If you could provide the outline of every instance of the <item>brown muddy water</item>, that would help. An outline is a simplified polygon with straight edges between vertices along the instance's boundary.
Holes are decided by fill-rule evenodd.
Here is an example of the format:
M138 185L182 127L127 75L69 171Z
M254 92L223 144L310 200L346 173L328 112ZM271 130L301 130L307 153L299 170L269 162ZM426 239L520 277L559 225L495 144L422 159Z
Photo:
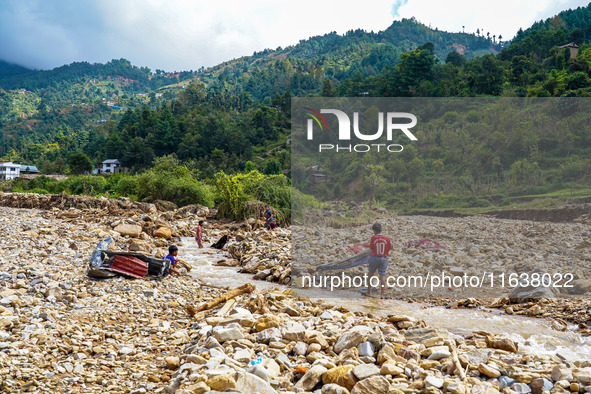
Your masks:
M519 343L521 352L543 355L552 355L562 350L567 350L581 360L591 359L591 337L585 338L575 332L576 325L563 332L553 330L550 320L503 314L497 310L483 309L448 309L425 304L394 300L383 300L364 297L356 292L344 291L315 290L300 291L297 295L309 298L314 301L322 301L328 306L343 307L353 312L363 312L370 313L377 317L383 317L394 314L402 314L414 318L424 320L429 327L446 329L459 334L465 334L476 331L486 331L491 333L504 334ZM269 282L253 280L250 275L238 273L236 267L222 267L214 265L216 261L224 258L224 252L209 248L199 249L193 238L185 237L183 243L181 258L192 265L191 275L209 285L233 288L246 283L252 283L259 289L278 288L283 290L288 288Z

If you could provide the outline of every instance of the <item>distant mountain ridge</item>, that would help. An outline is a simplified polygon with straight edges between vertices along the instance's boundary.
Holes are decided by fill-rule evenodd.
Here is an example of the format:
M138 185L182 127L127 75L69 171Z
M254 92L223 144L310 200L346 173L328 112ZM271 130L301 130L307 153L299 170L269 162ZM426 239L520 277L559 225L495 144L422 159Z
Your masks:
M412 18L394 22L386 30L375 33L358 29L349 31L342 36L334 32L300 41L298 44L286 48L268 49L214 66L199 73L200 80L213 90L235 92L246 91L259 100L288 89L292 94L301 95L319 91L322 86L323 80L328 78L333 84L358 75L364 77L380 73L386 67L392 67L400 62L400 55L428 42L433 43L435 55L443 62L449 52L457 51L469 58L476 56L499 51L503 45L489 38L469 33L452 33L430 28ZM269 77L260 79L259 70L271 71Z
M14 64L1 60L0 61L0 79L3 79L7 77L22 76L33 73L34 71L19 65Z
M120 77L131 80L137 83L139 89L153 89L170 83L170 76L164 73L154 76L149 68L132 65L130 61L125 59L114 59L106 63L76 62L49 70L32 70L0 60L0 88L7 90L21 89L22 88L33 91L47 88L57 83L67 82L72 83L79 83L88 78ZM174 75L182 79L192 78L193 71L187 71Z
M585 31L588 35L590 31L591 17L591 2L586 6L581 6L574 9L570 9L562 11L556 15L533 23L530 27L525 30L520 30L512 41L517 43L529 35L534 31L541 30L547 30L551 29L564 28L568 30L581 29Z

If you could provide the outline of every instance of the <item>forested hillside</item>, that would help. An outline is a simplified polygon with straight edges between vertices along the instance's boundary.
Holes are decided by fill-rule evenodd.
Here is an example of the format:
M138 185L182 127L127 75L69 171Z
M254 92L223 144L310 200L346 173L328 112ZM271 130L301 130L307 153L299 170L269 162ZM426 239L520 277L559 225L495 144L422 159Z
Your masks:
M0 152L7 159L28 161L50 171L63 168L62 164L72 152L81 151L89 155L95 163L109 157L118 157L129 168L138 169L148 167L154 157L174 152L184 159L202 160L221 164L213 166L233 170L240 169L248 159L258 161L270 156L284 168L289 167L289 154L286 148L290 97L295 94L333 94L331 86L352 77L357 79L376 75L400 62L402 54L427 42L433 42L433 54L443 59L451 51L459 50L469 57L498 50L502 47L496 38L459 33L448 33L429 28L413 20L403 20L380 32L351 31L344 35L332 33L302 41L293 47L273 51L267 50L196 73L199 81L175 102L169 102L187 86L193 72L168 73L158 70L153 74L148 68L132 66L126 59L114 60L103 65L80 62L45 71L35 71L1 62L0 89L0 121L3 129Z
M84 146L83 150L93 157L119 157L124 165L137 169L147 168L155 157L174 153L182 160L197 160L203 176L211 176L216 172L221 170L232 172L244 169L245 163L280 141L285 141L289 130L289 96L275 99L272 106L257 105L247 93L237 96L208 91L199 82L194 82L191 86L184 90L175 101L157 110L142 109L128 110L119 122L106 124L97 129L100 141L93 145ZM280 160L281 167L288 168L290 156L287 150L283 149L273 155Z
M32 73L33 71L21 66L10 63L0 60L0 79L4 80L4 79L8 80L17 77L17 76L21 78L28 74Z
M503 38L481 32L477 35L441 32L411 20L396 22L384 32L351 31L342 36L332 33L302 41L293 47L262 51L197 73L191 84L181 81L194 73L163 74L132 66L124 59L103 65L75 64L43 73L52 83L41 82L43 78L25 77L30 71L3 64L8 71L1 80L31 91L23 93L6 89L0 92L3 119L0 153L7 159L30 161L48 171L67 170L63 164L73 152L84 152L96 163L107 158L118 158L135 172L149 168L154 158L172 154L199 169L199 177L210 177L218 171L234 172L243 170L249 160L270 174L290 169L289 131L290 101L292 96L313 95L335 97L365 96L386 97L588 97L591 93L591 48L589 30L591 23L591 5L563 12L520 32L513 42L500 42ZM389 186L412 195L420 191L428 198L434 176L448 179L457 195L479 197L474 185L495 181L495 193L525 193L526 189L510 188L508 182L520 168L536 174L536 182L520 182L534 191L549 191L572 185L589 183L591 150L586 143L590 137L582 131L567 135L538 135L532 130L520 129L516 136L509 131L489 136L463 132L462 158L468 158L458 166L456 148L444 150L437 138L426 136L415 152L411 149L398 157L399 175ZM319 193L329 199L335 188L349 185L329 185ZM103 95L109 100L117 100L116 110L102 101ZM52 102L65 91L77 93ZM75 101L75 105L61 106L52 103ZM146 94L167 81L173 83ZM170 91L156 99L154 92ZM516 151L506 152L508 144ZM138 88L145 96L137 97ZM452 113L447 120L454 124ZM563 47L572 42L576 47Z
M411 18L393 22L388 29L376 33L353 29L342 36L334 32L304 40L294 46L258 52L253 55L224 63L200 73L199 78L211 89L217 91L228 91L232 93L247 92L254 98L259 100L289 91L296 96L302 96L319 92L325 82L335 85L349 78L362 78L379 74L386 67L393 67L401 61L400 55L412 50L428 42L433 43L433 55L442 63L448 54L457 50L468 58L488 53L493 53L501 49L501 37L480 35L461 33L449 33L430 28Z
M9 160L23 160L39 166L46 160L62 162L73 152L93 143L100 135L96 130L98 126L110 121L118 121L128 108L155 108L172 99L189 84L194 75L193 71L168 73L158 69L154 74L146 67L136 67L123 58L103 64L80 62L45 71L32 70L0 61L0 125L2 132L0 143L0 155ZM49 172L56 169L51 167L45 167Z
M117 77L124 80L128 80L135 89L153 89L170 84L170 77L161 70L157 70L156 75L152 75L151 70L146 67L139 67L132 65L127 59L114 59L106 64L82 62L76 62L49 70L32 70L0 61L0 87L5 90L20 89L39 91L54 86L66 83L74 84L83 82L89 78L105 79ZM173 74L175 79L184 80L193 76L192 70Z

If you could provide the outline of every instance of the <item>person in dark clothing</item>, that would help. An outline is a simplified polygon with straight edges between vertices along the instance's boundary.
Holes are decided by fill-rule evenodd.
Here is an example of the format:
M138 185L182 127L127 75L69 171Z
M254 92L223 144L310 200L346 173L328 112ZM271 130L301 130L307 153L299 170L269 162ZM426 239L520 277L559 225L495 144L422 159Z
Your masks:
M269 204L265 205L265 213L264 211L265 222L264 227L270 231L276 228L277 224L274 222L274 218L271 210Z

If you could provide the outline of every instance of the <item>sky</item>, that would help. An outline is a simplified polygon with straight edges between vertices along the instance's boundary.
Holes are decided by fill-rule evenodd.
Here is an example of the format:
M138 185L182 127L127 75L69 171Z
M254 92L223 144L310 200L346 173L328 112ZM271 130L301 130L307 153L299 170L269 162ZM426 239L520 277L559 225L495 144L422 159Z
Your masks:
M0 59L35 69L49 69L76 61L106 62L114 58L126 58L136 65L169 71L196 70L202 66L208 67L267 48L273 49L296 44L302 39L335 31L340 34L359 28L369 31L385 30L394 20L414 17L422 23L441 30L474 32L478 29L508 39L514 36L520 27L525 29L534 22L554 15L563 10L587 5L589 1L565 0L498 0L494 1L440 0L366 0L362 1L306 0L290 3L273 0L217 0L0 0Z

